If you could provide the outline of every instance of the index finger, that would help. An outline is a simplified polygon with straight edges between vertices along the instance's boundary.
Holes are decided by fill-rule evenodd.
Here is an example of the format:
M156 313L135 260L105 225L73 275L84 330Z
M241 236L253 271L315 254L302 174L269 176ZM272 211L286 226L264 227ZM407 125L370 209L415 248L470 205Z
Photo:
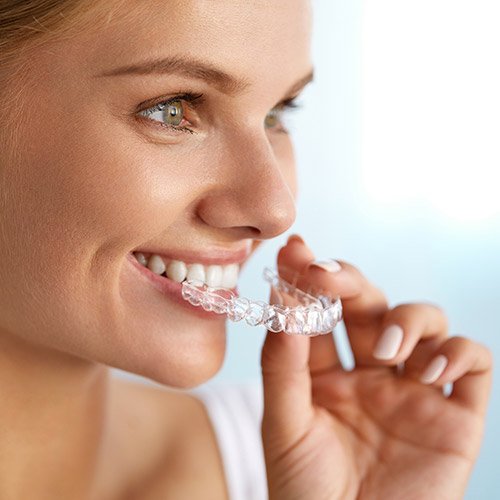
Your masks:
M384 318L389 310L387 299L381 290L375 286L355 267L344 261L336 261L341 268L334 272L329 272L312 263L303 271L304 279L329 292L340 297L342 301L343 315L347 336L356 366L367 365L371 366L380 364L371 354L373 346L373 340L380 332ZM398 369L388 367L392 372ZM339 266L331 266L335 269Z
M351 325L367 326L376 317L381 317L388 309L388 304L384 293L367 279L356 267L342 260L335 260L340 266L340 270L333 272L329 272L314 262L309 263L304 269L299 280L304 287L307 282L322 290L340 297L343 304L344 320Z
M344 261L336 261L339 265L336 272L329 272L318 265L310 251L306 258L291 258L285 263L292 264L292 269L286 268L280 268L280 275L302 290L311 292L315 294L321 293L335 297L340 297L343 305L343 316L352 352L357 364L367 358L364 353L371 352L373 336L378 334L385 314L388 310L388 304L385 296L381 290L376 287L355 267ZM297 247L304 246L297 243Z
M277 266L279 271L279 275L292 284L296 275L316 257L303 241L289 240L286 245L279 250L277 258ZM310 342L309 362L308 363L311 374L321 372L341 365L332 333L323 335L311 337ZM295 283L300 289L299 283Z

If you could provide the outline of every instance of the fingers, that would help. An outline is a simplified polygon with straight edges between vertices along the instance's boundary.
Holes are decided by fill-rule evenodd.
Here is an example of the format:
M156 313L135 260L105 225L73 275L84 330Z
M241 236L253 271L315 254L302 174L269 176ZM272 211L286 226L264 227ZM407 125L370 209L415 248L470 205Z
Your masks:
M343 315L356 364L362 362L374 365L374 359L370 355L374 335L378 334L383 316L388 310L387 301L382 291L369 282L357 268L343 261L338 261L341 269L336 272L329 272L314 265L314 255L300 239L292 238L280 252L278 259L278 265L282 276L291 282L296 277L296 285L303 290L311 289L316 292L329 293L332 297L340 296L343 306ZM340 366L340 361L335 349L333 335L313 337L311 347L311 369L313 373L322 371L333 366ZM297 270L300 274L297 278Z
M315 257L311 250L304 243L300 238L292 236L285 247L281 248L278 254L278 268L282 277L288 281L293 282L294 276L303 269L311 262L314 261ZM312 375L335 367L340 366L340 360L335 345L334 339L332 334L326 334L310 338L309 368ZM297 283L297 286L304 285L304 283ZM307 285L305 289L307 292Z
M407 360L414 351L417 344L423 340L435 340L436 346L441 344L448 333L448 321L442 309L432 304L418 303L414 304L401 304L386 312L383 319L380 331L372 340L371 353L380 363L393 365ZM418 359L413 359L413 366L418 366Z
M491 351L481 344L461 336L453 336L448 339L429 357L420 377L420 382L441 387L448 383L453 382L453 388L449 398L454 401L482 415L485 414L491 386L493 361Z
M341 265L341 270L334 272L327 272L313 265L308 266L305 272L307 278L319 287L329 291L333 294L341 297L343 308L343 317L349 342L356 365L374 365L379 364L371 355L374 337L379 334L384 315L388 310L387 300L382 291L375 286L355 267L344 261L336 261Z
M342 366L338 354L333 335L332 333L329 333L311 337L311 343L309 361L309 367L311 375L314 376L333 369Z
M404 374L418 378L423 382L439 388L450 382L454 383L450 399L476 412L484 414L489 396L492 374L492 357L488 348L463 337L448 338L448 322L443 310L432 304L402 304L390 310L384 294L372 284L353 266L343 261L338 261L341 268L331 272L314 265L314 256L300 238L291 238L278 256L278 268L281 276L292 282L296 277L296 285L307 292L310 287L328 292L333 296L340 296L343 304L343 316L356 365L386 365L394 369L404 363ZM340 363L332 340L329 335L311 338L309 358L312 367L318 371Z
M274 333L268 330L261 353L261 365L263 386L264 408L262 427L263 436L267 444L273 442L279 449L283 444L297 441L304 432L310 422L312 416L311 381L308 364L310 344L310 338L305 336L289 335L282 333ZM275 288L271 287L269 303L289 305L289 299L285 295L281 296ZM287 425L282 424L287 421Z
M312 283L319 288L329 291L334 295L339 295L343 302L344 317L347 322L364 326L368 323L372 322L374 316L379 316L388 310L388 305L385 296L382 291L375 286L354 266L344 261L338 260L336 261L342 268L335 272L329 272L311 263L304 271L304 281Z

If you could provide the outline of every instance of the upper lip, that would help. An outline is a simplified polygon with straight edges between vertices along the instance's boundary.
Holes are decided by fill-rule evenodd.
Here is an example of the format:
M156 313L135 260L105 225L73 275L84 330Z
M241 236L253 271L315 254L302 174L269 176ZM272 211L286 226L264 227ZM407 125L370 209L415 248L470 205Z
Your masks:
M167 260L178 260L187 264L192 263L197 263L209 265L215 265L240 264L246 260L250 255L252 246L250 241L245 247L236 250L232 250L220 248L207 251L199 251L180 249L173 249L169 250L156 248L142 248L134 250L134 252L139 252L158 255Z

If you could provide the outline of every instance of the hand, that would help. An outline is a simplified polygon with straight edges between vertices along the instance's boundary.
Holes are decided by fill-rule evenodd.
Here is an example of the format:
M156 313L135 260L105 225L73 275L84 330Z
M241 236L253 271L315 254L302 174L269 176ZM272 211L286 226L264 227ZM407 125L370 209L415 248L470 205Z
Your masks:
M428 304L405 304L389 309L383 293L371 284L355 267L340 261L342 269L334 274L308 265L314 260L313 252L302 242L293 238L278 254L278 270L285 279L284 267L304 272L307 279L298 282L299 288L306 289L306 281L340 296L343 304L344 320L355 362L355 369L346 372L339 362L332 334L310 337L267 332L261 358L264 392L264 408L262 432L270 500L397 499L457 499L462 497L472 468L479 452L492 376L491 352L480 344L463 337L448 337L446 317L438 307ZM373 356L374 349L385 328L396 324L404 331L401 345L393 359L380 360ZM420 377L437 355L445 356L447 365L435 381L420 382ZM443 394L443 385L453 381L453 389L449 397ZM284 305L296 305L293 298L283 293ZM271 293L271 303L278 302L275 294Z

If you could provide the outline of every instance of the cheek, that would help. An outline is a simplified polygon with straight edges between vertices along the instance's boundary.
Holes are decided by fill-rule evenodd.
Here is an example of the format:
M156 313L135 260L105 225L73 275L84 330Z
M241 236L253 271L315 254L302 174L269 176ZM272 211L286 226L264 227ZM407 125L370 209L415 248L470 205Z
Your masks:
M51 113L26 115L22 124L23 135L17 138L16 157L2 159L2 191L5 201L0 221L1 248L2 310L12 311L12 318L31 317L40 329L42 316L47 318L47 330L61 324L61 319L92 323L92 309L85 311L86 306L92 307L93 296L108 294L102 301L109 300L110 290L119 270L115 264L132 248L165 231L186 207L189 178L181 178L168 163L146 157L144 143L133 144L130 133L126 134L117 127L98 126L90 119L72 121L55 107L47 106L47 110L56 109Z
M130 133L110 124L109 128L83 124L67 133L63 130L49 131L46 138L43 134L36 134L31 143L36 154L23 158L22 175L17 179L19 191L25 194L21 202L23 209L36 215L36 219L27 223L51 228L53 245L57 246L56 250L78 254L91 252L102 245L115 246L117 252L130 249L143 241L163 232L182 212L189 201L186 195L191 189L192 178L181 174L182 170L171 165L182 165L182 159L173 155L159 154L148 156L148 148Z
M167 161L165 148L154 157L146 156L147 147L119 131L105 133L82 125L77 132L63 128L49 129L46 125L27 132L16 150L21 152L16 164L7 161L4 166L4 184L0 187L7 198L0 222L1 226L0 270L2 282L0 293L1 328L52 347L177 386L193 386L213 376L221 366L225 350L224 326L217 322L208 327L177 310L170 310L169 305L152 291L142 295L136 293L136 281L122 269L126 252L163 233L184 214L200 183L195 164L188 162L193 175L186 175L186 155L171 153Z

